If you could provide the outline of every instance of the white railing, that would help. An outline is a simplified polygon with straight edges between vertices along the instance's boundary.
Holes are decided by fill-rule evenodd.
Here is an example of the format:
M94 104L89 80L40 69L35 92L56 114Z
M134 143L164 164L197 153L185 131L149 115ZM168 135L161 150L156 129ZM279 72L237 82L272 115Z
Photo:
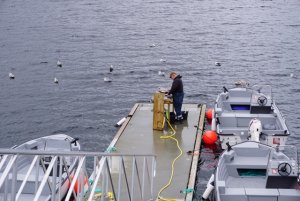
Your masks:
M28 150L6 149L0 149L0 200L7 200L11 201L24 200L32 200L36 201L45 200L49 200L53 201L60 200L74 200L78 201L85 200L107 200L128 201L139 200L154 200L153 195L153 186L156 169L156 158L154 155L140 154L120 154L108 153L86 152L66 152L44 151Z

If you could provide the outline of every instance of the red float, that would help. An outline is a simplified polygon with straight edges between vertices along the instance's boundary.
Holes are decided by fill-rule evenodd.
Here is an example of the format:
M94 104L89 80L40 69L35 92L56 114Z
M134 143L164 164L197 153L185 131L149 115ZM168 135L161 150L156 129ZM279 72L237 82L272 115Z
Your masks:
M217 140L218 140L218 136L216 132L217 131L213 131L210 130L206 131L205 131L202 138L204 143L207 144L212 145L213 143L214 145Z
M213 116L214 110L215 109L209 108L206 112L206 118L209 120L211 120Z
M81 192L82 188L82 186L80 185L81 186L78 190L79 180L78 182L79 179L79 177L76 181L74 188L73 188L75 193L77 194L79 189L79 194ZM88 184L87 183L87 178L88 177L84 176L84 185ZM71 182L73 180L73 174L71 177ZM69 185L69 189L71 184L71 183Z

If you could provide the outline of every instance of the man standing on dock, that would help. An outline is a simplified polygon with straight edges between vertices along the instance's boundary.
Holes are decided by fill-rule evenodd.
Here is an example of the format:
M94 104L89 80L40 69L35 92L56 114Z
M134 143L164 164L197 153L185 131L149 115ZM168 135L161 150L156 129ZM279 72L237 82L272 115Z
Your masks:
M170 91L169 90L168 95L172 95L173 99L173 103L176 114L176 115L175 119L179 121L183 120L182 111L181 111L184 95L183 86L182 79L181 81L182 76L177 74L176 72L171 72L170 75L170 77L173 81Z

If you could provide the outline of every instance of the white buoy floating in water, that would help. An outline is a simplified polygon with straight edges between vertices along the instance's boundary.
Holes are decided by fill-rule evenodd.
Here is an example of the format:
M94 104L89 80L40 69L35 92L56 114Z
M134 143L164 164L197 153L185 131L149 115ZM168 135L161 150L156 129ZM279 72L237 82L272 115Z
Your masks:
M14 79L15 77L13 73L9 73L9 77L10 79Z
M58 80L55 76L54 81L54 83L58 84Z
M290 77L293 78L294 76L293 72L292 74L291 72Z
M104 77L104 82L113 82L111 81L113 80L108 77Z
M62 67L62 63L58 60L57 62L57 66L60 67Z
M160 62L166 62L166 59L160 59Z
M125 116L124 118L123 118L118 122L115 124L115 127L119 127L120 126L125 122L126 118Z
M156 45L154 43L149 46L150 47L155 47Z
M215 62L215 66L221 66L221 63L219 62Z
M160 70L158 72L159 77L160 76L165 76L165 72L164 72Z

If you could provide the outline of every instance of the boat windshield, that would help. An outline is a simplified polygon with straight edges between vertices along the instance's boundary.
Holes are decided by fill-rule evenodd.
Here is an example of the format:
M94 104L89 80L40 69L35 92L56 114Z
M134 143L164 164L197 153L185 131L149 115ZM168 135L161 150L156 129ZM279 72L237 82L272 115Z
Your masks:
M299 157L298 152L299 154L299 150L296 146L292 145L282 145L284 146L278 145L275 149L271 159L272 160L274 159L279 161L282 163L288 163L294 167L296 167L296 172L298 176L300 173L300 169L299 165L300 165Z
M292 145L285 145L281 146L277 146L276 149L276 150L281 152L285 155L291 160L293 160L299 164L300 160L299 162L298 150L296 146Z
M271 100L272 100L272 87L269 85L253 85L252 88L253 90L258 92L259 93L264 94L266 97L267 98Z

